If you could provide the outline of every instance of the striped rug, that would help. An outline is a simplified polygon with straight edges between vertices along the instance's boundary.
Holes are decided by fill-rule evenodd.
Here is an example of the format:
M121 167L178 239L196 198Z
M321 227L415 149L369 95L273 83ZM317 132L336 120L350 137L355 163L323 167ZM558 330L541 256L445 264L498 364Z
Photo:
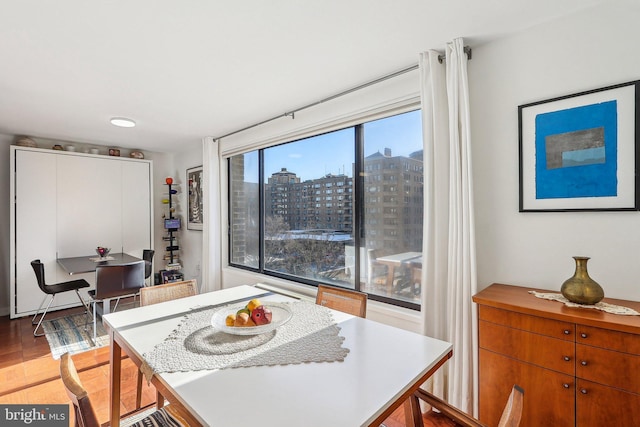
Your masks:
M74 354L105 346L109 344L109 339L101 321L97 321L97 338L95 343L93 339L93 324L86 314L75 314L43 322L43 328L50 347L53 359L59 359L61 355L67 352Z

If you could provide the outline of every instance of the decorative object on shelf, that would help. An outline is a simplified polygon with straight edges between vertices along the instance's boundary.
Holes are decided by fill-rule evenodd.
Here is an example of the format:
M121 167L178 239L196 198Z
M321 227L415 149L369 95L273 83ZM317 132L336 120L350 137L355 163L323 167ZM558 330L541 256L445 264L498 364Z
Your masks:
M187 180L189 192L188 197L188 219L187 228L191 230L203 230L203 203L202 194L203 172L203 166L199 166L193 168L187 169Z
M69 145L66 147L66 151L73 152L75 152L76 151L75 146L71 145Z
M99 149L97 148L91 148L90 151L91 154L97 154L95 155L99 154Z
M57 144L52 147L53 150L60 151L64 150L62 146L58 144Z
M103 258L107 257L111 249L99 246L96 249L97 254L102 258Z
M640 88L640 80L518 106L519 128L519 155L520 173L519 212L619 210L639 210L640 175L636 175L636 148L640 139L638 131L636 98L636 94Z
M120 150L116 148L109 148L109 155L112 156L120 156Z
M165 180L166 184L168 185L172 185L173 183L173 178L171 177L167 177Z
M24 136L17 138L16 145L18 146L34 148L38 148L36 142L32 139L28 137Z
M130 156L131 158L140 159L144 159L144 155L142 151L138 150L134 150L130 152Z
M595 304L604 298L604 292L601 286L589 276L587 269L587 262L590 257L574 256L576 266L574 275L563 283L561 287L561 294L570 301L575 303L591 305Z

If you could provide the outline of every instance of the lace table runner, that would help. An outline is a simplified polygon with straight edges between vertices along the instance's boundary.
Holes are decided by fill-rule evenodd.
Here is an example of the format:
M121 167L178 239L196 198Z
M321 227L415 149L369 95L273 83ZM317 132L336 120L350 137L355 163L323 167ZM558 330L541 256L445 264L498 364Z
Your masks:
M312 362L326 362L343 361L350 349L342 347L344 337L338 336L340 329L333 320L330 311L324 307L304 301L282 303L289 306L293 315L290 321L271 332L259 335L249 336L231 335L215 329L211 326L211 318L216 311L226 308L222 307L193 311L185 315L176 329L161 343L155 346L153 350L143 355L146 361L141 368L147 379L151 379L153 373L190 371L258 366L296 364Z
M566 306L571 307L588 308L597 309L608 313L622 315L640 315L640 313L633 309L627 307L611 304L604 302L599 302L594 305L587 305L574 303L566 299L562 294L556 293L542 293L535 291L529 291L529 293L539 298L552 300L564 303Z

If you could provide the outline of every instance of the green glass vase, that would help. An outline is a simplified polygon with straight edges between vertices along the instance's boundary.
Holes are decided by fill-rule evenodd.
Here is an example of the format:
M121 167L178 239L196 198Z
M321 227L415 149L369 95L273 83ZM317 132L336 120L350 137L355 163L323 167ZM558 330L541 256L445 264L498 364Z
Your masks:
M562 285L561 290L562 295L570 301L578 304L593 305L600 301L604 298L604 292L601 286L589 276L587 269L587 261L591 258L587 257L574 256L575 264L575 272L573 276L565 281Z

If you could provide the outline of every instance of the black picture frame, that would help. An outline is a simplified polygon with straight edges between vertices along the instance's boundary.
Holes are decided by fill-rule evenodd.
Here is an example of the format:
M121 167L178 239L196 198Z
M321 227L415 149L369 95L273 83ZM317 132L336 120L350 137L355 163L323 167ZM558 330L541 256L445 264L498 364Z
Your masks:
M530 103L518 106L519 150L519 212L615 211L639 210L640 181L636 170L639 163L639 137L637 128L640 118L638 108L640 80L629 82Z
M187 230L202 230L203 228L204 213L202 188L203 180L203 166L199 166L187 169L186 173L187 195L188 200L187 223Z

